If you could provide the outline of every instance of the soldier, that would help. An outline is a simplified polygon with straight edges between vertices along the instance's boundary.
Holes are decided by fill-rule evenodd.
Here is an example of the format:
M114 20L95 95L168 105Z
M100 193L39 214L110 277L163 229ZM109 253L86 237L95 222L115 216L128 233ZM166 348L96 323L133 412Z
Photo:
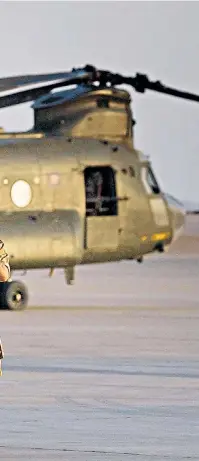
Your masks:
M0 241L0 282L6 282L9 280L10 276L10 270L9 257L5 249L4 243L1 239Z
M1 239L0 241L0 282L6 282L9 280L10 276L10 270L9 257L5 249L4 243ZM4 354L2 344L0 339L0 377L2 374L1 362L4 357Z
M96 190L96 194L95 211L97 215L101 214L102 202L102 191L103 181L103 177L100 171L96 171L94 174L94 179Z
M86 192L87 208L88 214L94 216L99 215L101 211L102 201L102 191L103 177L100 171L95 171L90 174L87 178L86 183Z

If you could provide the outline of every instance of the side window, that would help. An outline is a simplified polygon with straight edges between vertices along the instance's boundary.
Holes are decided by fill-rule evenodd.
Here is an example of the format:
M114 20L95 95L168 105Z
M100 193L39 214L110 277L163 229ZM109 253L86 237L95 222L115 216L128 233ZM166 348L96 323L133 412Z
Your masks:
M160 193L160 189L153 173L152 169L149 166L147 174L147 181L153 193L158 194Z
M113 170L110 166L104 167L100 166L98 167L89 167L85 169L84 174L85 183L86 201L86 216L113 216L117 215L117 199L116 194L115 175Z
M141 174L142 180L145 187L147 193L150 194L158 194L161 192L158 184L155 177L151 167L147 166L144 166L142 169Z

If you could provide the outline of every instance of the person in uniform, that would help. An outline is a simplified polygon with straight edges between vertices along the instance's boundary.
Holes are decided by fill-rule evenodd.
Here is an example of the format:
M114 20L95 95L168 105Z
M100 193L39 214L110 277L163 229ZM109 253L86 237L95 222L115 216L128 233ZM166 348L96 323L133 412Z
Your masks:
M86 207L87 215L89 215L89 216L94 214L94 208L95 202L94 204L95 194L95 186L92 175L90 173L86 179Z
M103 177L100 171L96 171L94 174L94 178L96 193L95 211L97 215L99 215L101 214L102 202L102 193L103 181Z
M89 215L95 216L100 214L102 203L102 197L101 199L102 193L103 178L101 172L99 171L95 171L90 174L87 178L86 183L86 190L87 210Z
M0 242L0 282L6 282L9 280L10 276L10 270L9 257L7 252L6 251L4 243L1 239Z
M9 257L7 252L6 251L4 243L1 239L0 242L0 282L6 282L9 280L10 276L10 270ZM1 339L0 341L0 376L2 375L2 371L1 362L4 357L4 354Z

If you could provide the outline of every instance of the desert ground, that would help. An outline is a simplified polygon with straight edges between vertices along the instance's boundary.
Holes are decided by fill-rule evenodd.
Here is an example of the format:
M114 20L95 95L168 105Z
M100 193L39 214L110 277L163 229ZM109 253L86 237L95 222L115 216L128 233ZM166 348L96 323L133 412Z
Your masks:
M162 461L199 460L199 256L199 216L189 215L187 221L185 233L170 249L168 253L146 258L142 265L134 262L78 267L74 287L65 285L62 271L56 271L53 277L49 279L47 271L30 272L26 275L16 273L15 278L23 280L28 286L30 295L29 306L24 312L0 311L1 335L5 352L3 363L3 375L0 379L0 460L41 461L45 460L90 461Z

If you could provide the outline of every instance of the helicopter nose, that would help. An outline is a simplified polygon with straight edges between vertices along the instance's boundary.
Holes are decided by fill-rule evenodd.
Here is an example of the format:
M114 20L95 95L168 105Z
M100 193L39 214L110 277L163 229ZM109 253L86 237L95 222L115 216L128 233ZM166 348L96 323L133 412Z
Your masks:
M166 195L166 199L168 204L171 215L172 224L173 240L174 241L179 238L179 237L183 232L184 227L186 219L186 211L184 205L179 201L170 195L168 194L164 194Z

